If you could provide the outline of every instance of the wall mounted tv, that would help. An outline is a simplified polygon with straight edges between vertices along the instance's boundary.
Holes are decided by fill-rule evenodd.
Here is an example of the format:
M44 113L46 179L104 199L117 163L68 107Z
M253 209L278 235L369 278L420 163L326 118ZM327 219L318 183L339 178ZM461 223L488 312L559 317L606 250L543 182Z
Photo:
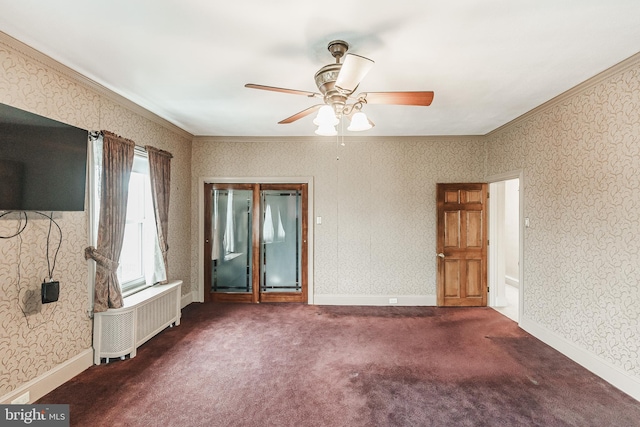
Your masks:
M88 139L88 131L0 103L0 210L41 211L84 211Z

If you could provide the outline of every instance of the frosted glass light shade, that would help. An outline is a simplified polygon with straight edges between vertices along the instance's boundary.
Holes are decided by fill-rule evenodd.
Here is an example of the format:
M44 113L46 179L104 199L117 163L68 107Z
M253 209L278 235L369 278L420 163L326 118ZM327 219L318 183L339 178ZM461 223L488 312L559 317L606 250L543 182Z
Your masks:
M347 129L350 131L362 131L367 130L372 128L372 126L364 112L357 112L352 117L350 125Z
M334 126L338 124L340 120L336 116L334 111L332 107L328 105L325 105L320 108L316 117L313 121L314 124L318 126Z
M337 135L337 131L335 127L336 126L328 125L323 125L321 124L315 132L317 134L323 136L333 136Z

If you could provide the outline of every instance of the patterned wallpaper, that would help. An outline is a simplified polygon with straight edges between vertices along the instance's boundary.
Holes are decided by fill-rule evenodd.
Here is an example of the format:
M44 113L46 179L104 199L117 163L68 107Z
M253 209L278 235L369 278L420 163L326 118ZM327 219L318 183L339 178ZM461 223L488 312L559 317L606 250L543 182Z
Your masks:
M40 304L40 284L47 275L45 248L49 222L32 213L24 233L12 239L0 239L0 397L91 347L92 341L92 324L87 315L88 299L87 281L88 271L82 252L87 244L87 216L84 212L68 213L55 213L55 218L62 228L62 244L56 264L55 277L62 284L59 302L44 305ZM86 129L107 129L133 140L139 145L151 145L173 152L169 242L170 249L169 260L170 278L183 279L183 293L190 293L190 227L191 136L151 119L138 109L129 109L115 101L117 97L93 86L49 59L5 36L0 33L0 102L20 108ZM19 225L19 218L0 219L0 235L12 235ZM54 226L51 242L57 243L59 237Z
M54 218L62 230L62 243L56 265L54 276L60 283L60 297L58 302L44 305L40 301L40 285L47 276L46 243L49 221L35 214L30 214L25 231L18 237L8 240L0 239L0 362L0 395L7 393L17 386L45 373L53 367L75 356L83 350L91 347L91 322L87 315L87 270L82 251L86 238L86 220L83 212L55 214ZM18 229L19 221L15 219L0 219L0 235L11 235ZM61 236L54 225L51 236L50 259L53 260L53 253Z
M283 138L195 138L193 144L193 178L192 205L197 207L197 186L199 177L245 177L314 176L314 216L322 216L322 225L315 225L314 270L315 294L368 295L435 295L436 271L435 252L436 182L479 181L483 180L485 165L485 149L480 137L431 137L345 138L345 146L336 146L336 139L320 137ZM197 265L193 265L192 277L197 277ZM197 224L197 212L193 212L192 223ZM191 240L198 242L195 233ZM198 248L193 247L195 258Z
M561 98L488 136L488 176L519 169L524 169L525 216L530 218L530 228L525 229L525 299L524 316L542 325L570 341L640 379L640 376L640 180L640 58L632 58L622 68Z

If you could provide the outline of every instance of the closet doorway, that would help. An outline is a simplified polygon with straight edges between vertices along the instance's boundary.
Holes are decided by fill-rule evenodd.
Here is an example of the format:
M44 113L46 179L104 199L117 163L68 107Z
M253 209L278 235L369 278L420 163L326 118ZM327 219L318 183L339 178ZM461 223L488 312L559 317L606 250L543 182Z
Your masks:
M308 191L307 184L227 184L205 183L204 188L204 221L204 259L205 301L257 303L264 302L307 302L308 286L307 270L308 238Z

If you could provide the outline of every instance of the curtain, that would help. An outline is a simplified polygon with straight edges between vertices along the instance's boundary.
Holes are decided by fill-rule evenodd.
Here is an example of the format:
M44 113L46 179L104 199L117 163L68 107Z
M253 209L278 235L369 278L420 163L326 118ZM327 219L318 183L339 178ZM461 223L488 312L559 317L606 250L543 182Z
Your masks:
M170 191L170 166L172 154L166 151L150 146L145 146L148 155L149 165L149 171L154 212L156 224L158 243L162 253L162 258L164 266L164 278L161 282L166 284L168 275L168 222ZM156 272L156 275L162 275L162 272Z
M97 243L96 247L90 246L85 249L85 259L93 259L96 263L95 293L94 302L94 312L102 312L110 308L119 308L123 306L122 294L116 273L124 236L129 183L133 162L135 144L131 141L118 136L110 132L103 131L103 144L102 167L100 190L100 208Z

